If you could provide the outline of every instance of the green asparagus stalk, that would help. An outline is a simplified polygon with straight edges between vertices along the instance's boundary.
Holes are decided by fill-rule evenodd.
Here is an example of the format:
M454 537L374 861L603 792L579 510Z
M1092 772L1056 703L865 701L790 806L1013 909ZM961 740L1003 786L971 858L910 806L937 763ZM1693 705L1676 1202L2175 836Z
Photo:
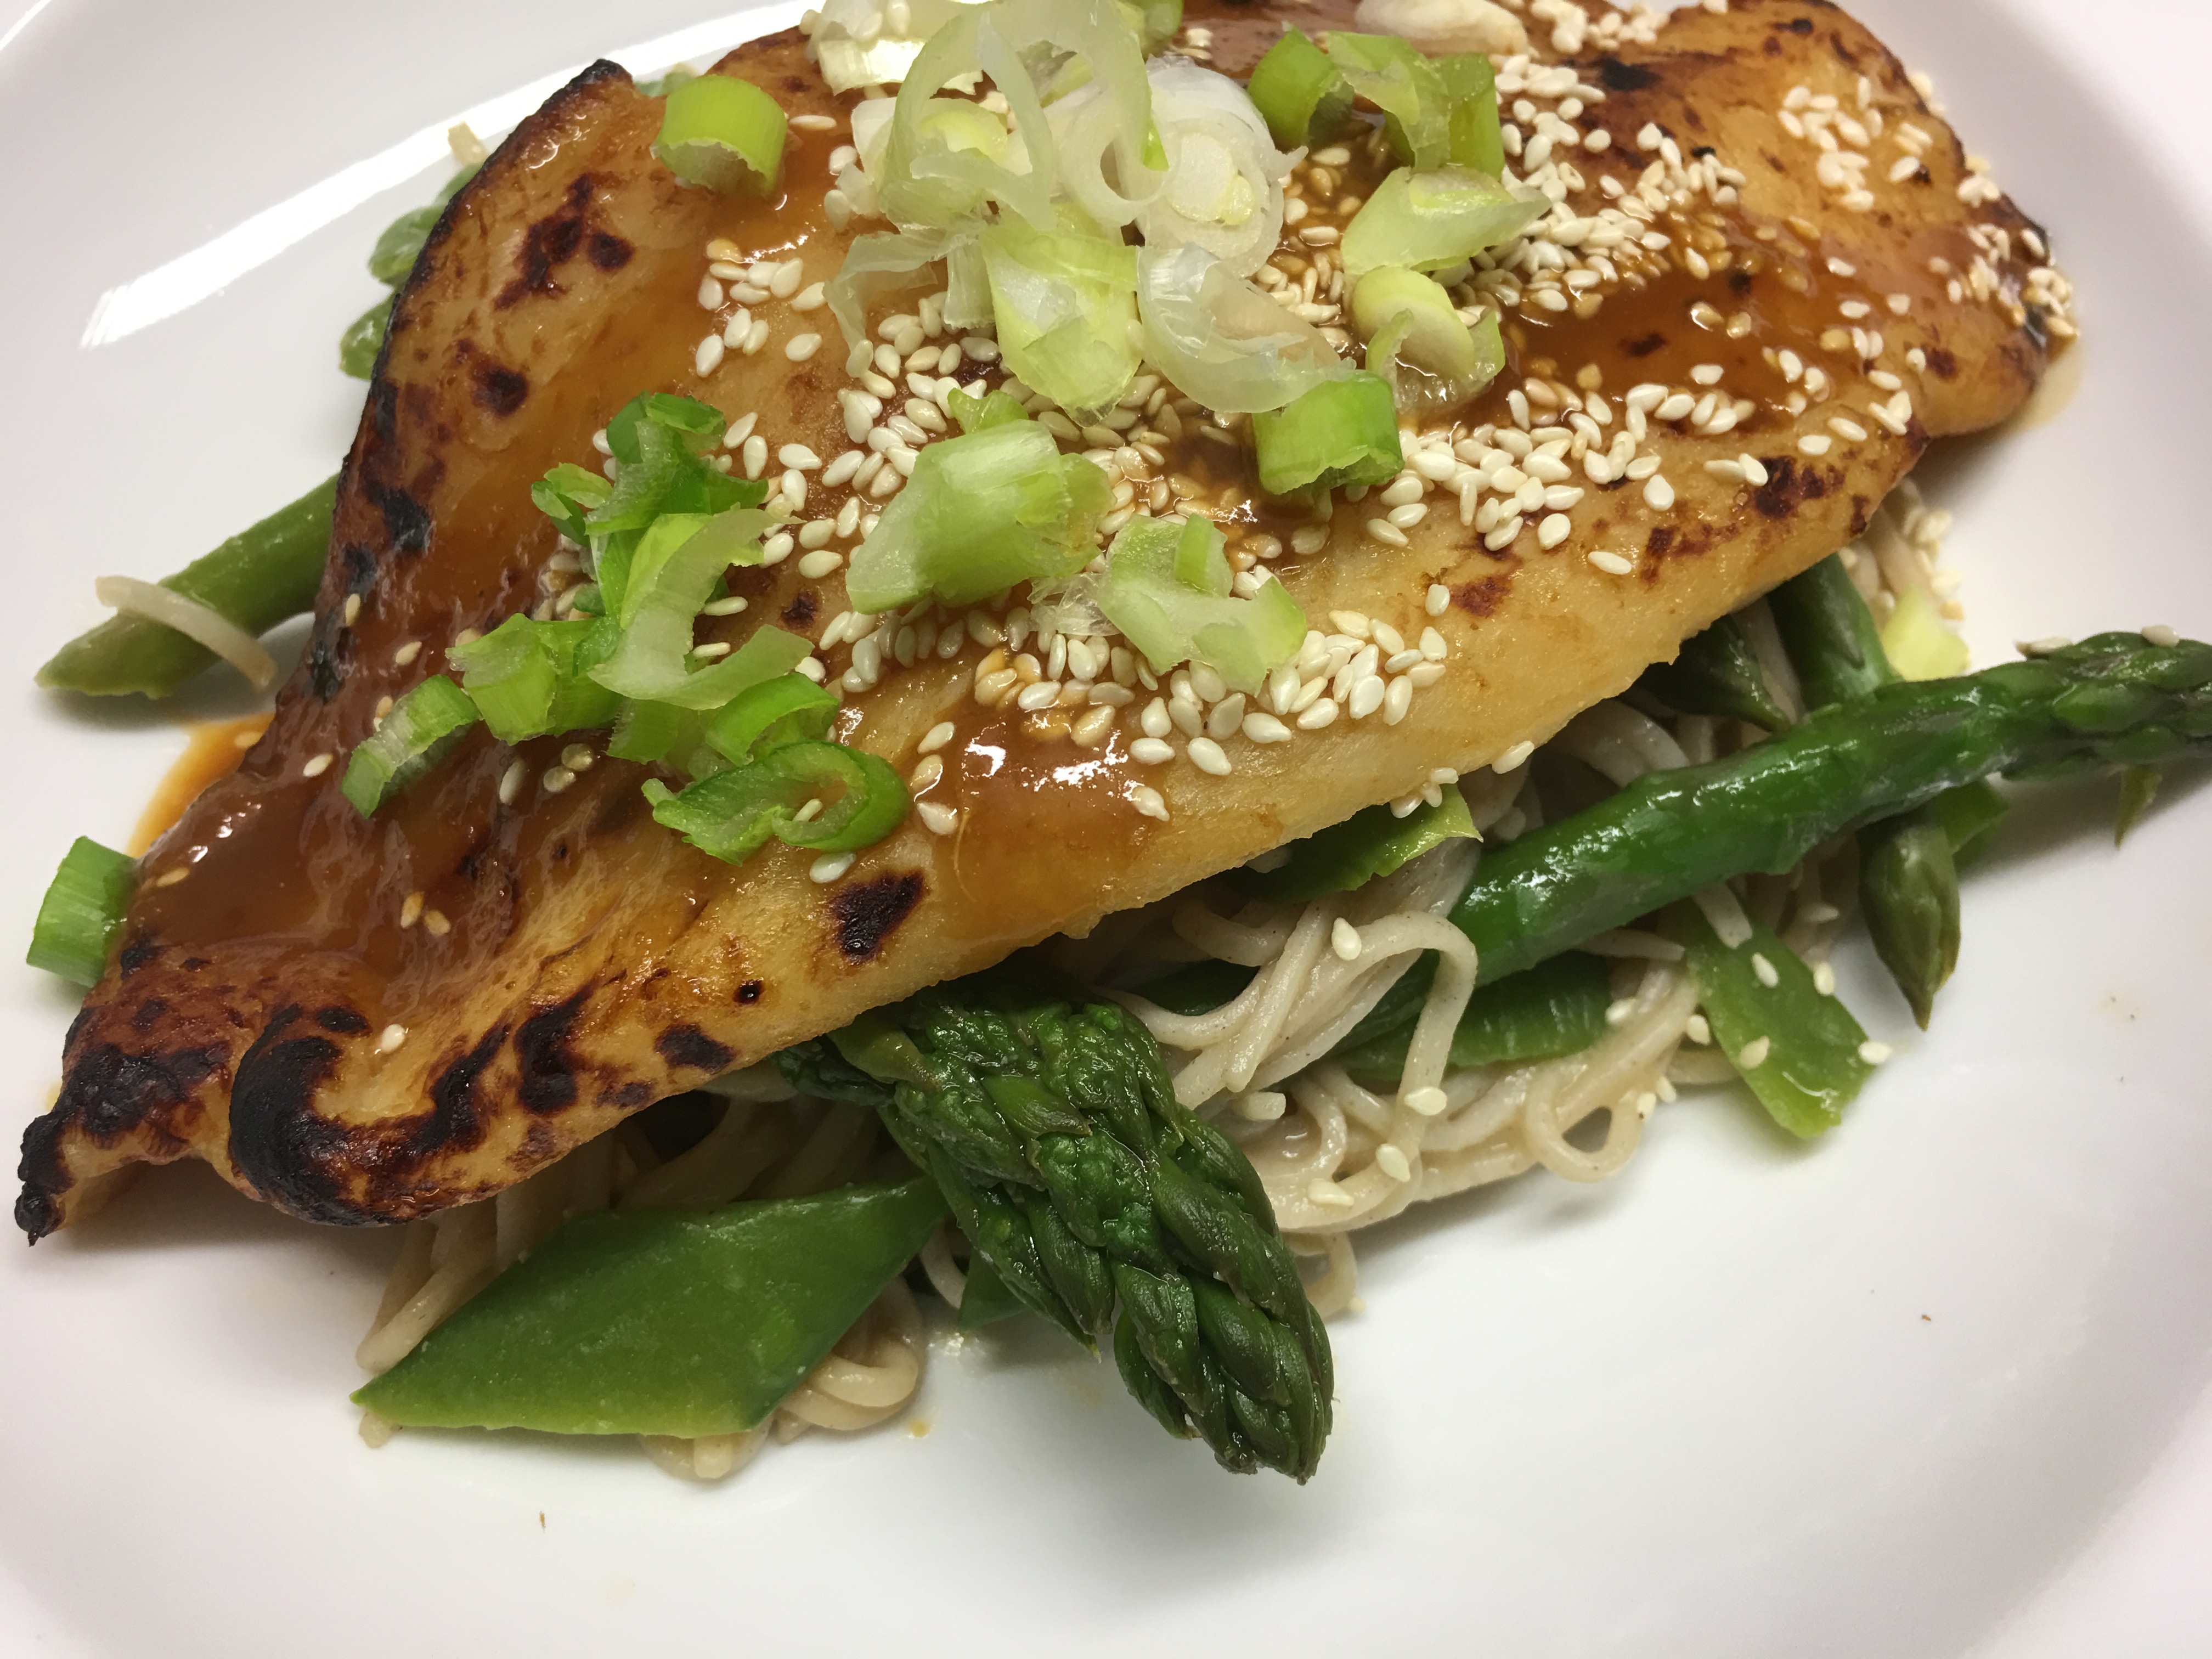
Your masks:
M1951 679L1887 684L1854 701L1819 709L1788 732L1711 763L1649 775L1608 799L1524 837L1486 857L1451 918L1478 945L1481 980L1497 980L1729 877L1750 872L1782 874L1831 837L1920 806L1960 786L1992 775L2050 776L2212 750L2212 645L2190 641L2157 647L2135 634L2106 634L2053 653Z
M160 583L257 635L311 608L323 571L337 481L334 476ZM96 696L139 693L155 699L167 696L216 659L204 647L162 624L136 615L119 615L68 642L37 673L40 685Z
M1960 897L1954 854L1938 803L1931 802L1860 831L1859 900L1876 951L1924 1030L1930 1021L1935 996L1955 969L1961 942ZM1832 556L1775 591L1769 606L1811 708L1849 702L1897 680L1871 614L1838 556ZM1980 793L2002 810L2002 800L1984 780L1960 787Z
M1331 1423L1333 1374L1328 1336L1307 1298L1256 1174L1232 1142L1177 1103L1156 1042L1118 1006L1059 992L1036 972L1011 966L938 987L780 1056L787 1073L803 1090L872 1106L908 1157L934 1176L976 1250L1011 1293L1088 1346L1109 1337L1127 1386L1172 1435L1202 1437L1222 1465L1241 1473L1271 1467L1303 1481L1314 1472Z
M1729 614L1683 643L1674 662L1652 665L1639 679L1638 687L1668 707L1685 714L1742 720L1772 732L1789 725L1788 715L1775 699L1744 626L1735 616Z

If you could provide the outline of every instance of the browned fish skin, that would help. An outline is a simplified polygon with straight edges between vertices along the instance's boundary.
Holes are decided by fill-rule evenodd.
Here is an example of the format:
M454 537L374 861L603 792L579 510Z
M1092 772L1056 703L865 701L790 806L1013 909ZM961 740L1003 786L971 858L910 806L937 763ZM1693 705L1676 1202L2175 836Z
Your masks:
M201 1157L240 1188L310 1219L354 1224L411 1218L496 1191L653 1100L1051 933L1150 899L1425 781L1433 767L1468 771L1624 686L1707 622L1839 546L1936 436L1990 426L2017 407L2045 367L2043 319L2014 301L2029 259L2003 261L1998 301L1951 301L1929 261L1972 262L1968 222L2025 230L2009 202L1963 204L1964 154L1877 41L1832 6L1754 0L1723 15L1682 15L1651 45L1575 60L1613 147L1577 165L1632 187L1653 157L1633 142L1647 124L1742 171L1741 201L1708 230L1738 264L1698 277L1671 265L1587 317L1510 312L1515 368L1469 421L1502 420L1508 386L1599 369L1607 397L1712 362L1759 413L1723 438L1654 424L1674 505L1655 509L1634 483L1592 488L1567 544L1543 551L1531 533L1492 553L1461 526L1448 494L1401 549L1360 536L1375 505L1342 506L1327 551L1275 567L1316 624L1340 608L1443 634L1451 668L1395 726L1345 721L1278 745L1238 744L1233 775L1133 762L1135 706L1097 748L1075 747L1060 726L974 701L975 653L918 659L848 702L842 735L911 771L930 726L957 727L924 799L960 809L958 830L940 838L913 820L830 884L811 883L804 855L775 849L735 870L702 857L649 822L632 766L601 759L559 793L541 785L568 740L521 744L526 779L510 808L499 788L517 754L480 734L433 777L366 822L337 793L343 754L371 729L379 702L442 668L445 645L535 604L555 539L526 489L555 460L591 459L589 435L630 393L647 386L708 396L732 415L758 409L770 442L841 452L842 352L824 311L775 319L769 349L695 374L703 246L721 235L757 257L803 252L809 282L831 275L844 242L819 217L833 134L793 131L781 199L756 205L681 189L647 155L659 113L612 65L595 65L520 127L447 215L404 292L345 475L312 648L263 742L150 853L116 960L69 1034L61 1097L26 1133L17 1221L33 1239L88 1210L106 1178L133 1164ZM1809 455L1768 351L1780 343L1835 369L1818 340L1860 292L1911 301L1870 324L1924 356L1905 429ZM1774 116L1793 84L1848 95L1859 77L1934 137L1922 168L1862 214L1834 206ZM718 637L770 620L816 639L845 607L841 576L801 577L797 559L741 576L750 609ZM797 113L842 113L786 34L728 59ZM1241 73L1280 24L1265 10L1194 4L1219 68ZM1741 339L1690 322L1697 300L1758 318ZM1228 516L1248 532L1296 525L1246 491ZM1767 477L1756 487L1705 471L1747 453ZM1348 24L1350 7L1334 0L1297 14L1309 29ZM1633 556L1632 576L1605 575L1583 556L1599 545ZM803 327L829 337L805 362L779 349ZM1157 787L1170 819L1138 816L1127 791ZM1453 602L1431 618L1422 599L1436 583Z

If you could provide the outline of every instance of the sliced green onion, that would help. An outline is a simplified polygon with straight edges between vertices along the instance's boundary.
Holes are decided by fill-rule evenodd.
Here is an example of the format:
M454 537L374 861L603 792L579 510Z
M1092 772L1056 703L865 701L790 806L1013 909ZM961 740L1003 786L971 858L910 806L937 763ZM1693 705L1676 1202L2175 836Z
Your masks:
M691 845L725 862L741 863L773 837L793 847L823 852L855 851L888 836L905 818L908 794L896 771L878 757L832 743L801 740L785 744L750 763L694 783L679 793L653 780L642 786L657 822L680 833ZM819 810L801 817L809 802L823 801Z
M1468 52L1431 60L1449 96L1448 153L1450 163L1479 171L1495 178L1501 174L1504 160L1494 67L1486 53Z
M667 91L663 124L652 151L681 181L726 194L741 191L763 197L772 192L777 184L788 125L784 111L769 94L750 82L733 76L709 73L672 87Z
M1355 95L1341 68L1301 30L1291 27L1252 69L1247 89L1278 144L1286 149L1326 143L1344 125Z
M1249 412L1279 410L1321 381L1349 373L1349 367L1314 325L1294 315L1194 242L1164 251L1147 246L1138 252L1138 305L1143 325L1144 357L1181 392L1215 411Z
M1012 372L1079 420L1111 407L1134 379L1141 361L1135 342L1137 250L1101 233L1075 210L1066 209L1059 230L1042 233L1017 222L1004 222L982 232L980 239L1004 361Z
M1231 872L1227 878L1240 892L1272 902L1303 902L1335 892L1348 891L1389 873L1451 839L1479 838L1464 799L1455 787L1446 787L1438 806L1419 805L1404 817L1395 817L1388 805L1378 805L1287 848L1288 860L1265 872L1245 868Z
M1605 960L1584 952L1569 951L1475 990L1454 1032L1447 1064L1452 1068L1524 1064L1582 1052L1606 1035L1606 1012L1610 1003L1609 970ZM1374 1088L1394 1088L1401 1079L1419 1012L1417 1003L1401 1024L1352 1048L1340 1045L1333 1055L1358 1082ZM1423 980L1424 998L1431 975Z
M1513 239L1548 210L1547 200L1515 198L1497 179L1467 167L1453 166L1421 173L1401 167L1386 177L1346 227L1341 245L1343 265L1352 282L1382 266L1397 265L1425 271L1447 268Z
M823 76L832 90L840 93L870 85L896 86L906 79L925 42L960 9L962 0L907 0L896 15L887 11L883 0L824 0L810 40ZM894 16L902 17L903 27L894 27Z
M1279 582L1267 580L1250 599L1231 598L1231 580L1218 526L1208 518L1194 517L1181 524L1139 515L1125 526L1109 549L1107 574L1093 599L1099 610L1145 656L1155 673L1164 674L1185 660L1206 663L1232 687L1249 695L1257 693L1269 672L1297 654L1306 633L1305 616Z
M946 261L949 276L963 268L953 254L957 247L981 259L975 249L975 228L967 226L958 235L926 228L863 235L854 239L838 270L826 286L824 297L848 347L848 373L863 370L873 349L865 320L871 306L884 293L912 286L915 276L939 261ZM989 319L987 292L967 299L982 313L972 320L980 323Z
M1054 155L1051 128L1029 70L994 27L987 27L982 8L965 9L931 35L908 72L897 95L880 176L876 178L878 198L887 215L898 225L945 229L975 215L987 201L994 201L1033 223L1051 224ZM981 69L989 74L1012 110L1022 135L1018 167L1012 141L996 155L975 144L976 130L962 117L939 121L956 104L976 109L969 100L939 98L945 84Z
M1288 158L1277 152L1267 125L1242 84L1182 58L1163 58L1148 67L1153 114L1168 171L1159 187L1135 208L1134 220L1148 246L1163 251L1191 242L1206 248L1238 276L1251 275L1273 254L1281 232L1284 200L1280 181L1288 171Z
M28 964L88 987L97 982L104 972L109 948L137 885L137 860L88 838L77 837L70 847L40 903L27 958Z
M1182 26L1183 0L1118 0L1118 8L1122 16L1139 37L1141 53L1148 57L1172 41Z
M738 509L711 518L675 514L657 520L641 540L616 622L621 629L620 643L611 658L589 670L593 680L623 696L698 710L716 709L753 684L793 670L811 650L807 641L770 626L759 627L736 652L702 669L690 666L693 623L724 571L733 563L757 563L761 556L759 536L775 520L757 509Z
M364 817L373 816L383 805L436 766L479 720L477 708L467 695L449 678L435 675L417 684L400 698L375 732L351 751L341 792Z
M848 599L856 609L881 613L933 594L946 605L967 605L1026 581L1052 581L1077 572L1093 556L1096 526L1111 506L1111 490L1103 471L1081 457L1061 454L1051 434L1036 421L994 425L965 435L933 441L921 450L912 475L852 557L848 572Z
M1001 389L992 389L981 397L954 389L948 396L948 408L964 434L1030 418L1023 404Z
M514 743L535 736L605 726L614 720L620 702L615 695L576 667L579 653L603 625L592 620L538 621L519 612L474 642L448 648L448 658L465 670L463 684L490 731L503 742Z
M698 713L665 702L626 701L622 704L606 750L614 758L646 763L663 761L675 752L696 750L702 738L702 720Z
M825 738L840 705L838 696L795 672L750 687L705 721L704 740L734 766L751 762L757 753L769 751L793 742Z
M530 488L532 501L568 539L582 547L592 535L585 520L591 512L606 504L613 488L607 477L572 463L561 463L551 469Z
M699 400L677 394L647 392L635 397L609 420L605 431L612 457L625 465L636 464L643 458L637 434L640 423L648 422L678 434L694 455L704 454L719 446L728 424L717 408Z
M1714 1041L1734 1064L1774 1121L1794 1135L1808 1139L1833 1127L1873 1070L1863 1052L1866 1034L1837 998L1820 994L1806 964L1770 929L1751 918L1751 938L1732 950L1722 942L1697 906L1683 903L1669 912L1669 927L1687 948L1688 963ZM1758 969L1763 959L1774 982Z
M1367 273L1356 283L1352 298L1355 325L1367 339L1365 364L1389 382L1399 410L1419 416L1463 406L1492 382L1505 364L1504 346L1495 309L1486 309L1478 325L1464 324L1443 287L1431 277L1400 266L1382 266Z
M1280 412L1255 414L1252 419L1257 468L1262 489L1280 496L1304 489L1380 483L1395 476L1404 465L1393 388L1382 376L1363 371L1315 386Z
M1415 48L1400 37L1331 31L1328 56L1342 71L1352 91L1384 112L1386 134L1401 160L1418 169L1443 166L1449 158L1451 97L1437 69Z
M1903 678L1915 681L1951 678L1965 672L1971 664L1970 652L1964 640L1944 625L1935 601L1924 588L1909 588L1899 595L1891 615L1881 628L1881 641L1892 665Z
M661 518L675 515L711 518L757 507L768 490L766 480L729 479L690 453L680 435L656 423L644 422L635 431L642 457L637 465L622 467L608 501L586 514L583 524L592 538L594 577L603 591L603 607L617 612L624 609L633 561L642 534Z

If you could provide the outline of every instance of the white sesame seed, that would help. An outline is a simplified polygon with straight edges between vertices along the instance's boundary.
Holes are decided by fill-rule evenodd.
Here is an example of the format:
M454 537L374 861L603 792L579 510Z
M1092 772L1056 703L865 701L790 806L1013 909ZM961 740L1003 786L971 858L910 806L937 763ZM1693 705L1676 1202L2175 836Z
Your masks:
M708 335L695 349L695 372L702 377L712 374L722 361L726 351L725 343L720 333Z
M1816 994L1824 996L1833 996L1836 993L1836 977L1832 965L1826 961L1817 964L1813 970L1813 981Z
M1333 1179L1327 1177L1316 1177L1308 1184L1307 1195L1310 1201L1321 1206L1336 1208L1354 1208L1356 1200L1347 1194L1343 1193Z
M1771 1039L1763 1036L1753 1039L1741 1049L1735 1058L1735 1062L1740 1071L1754 1070L1764 1065L1768 1057L1771 1047Z
M1595 550L1587 555L1587 561L1594 568L1607 574L1620 576L1629 574L1633 568L1631 561L1618 553L1605 550Z
M434 937L442 937L450 932L452 923L441 910L434 908L425 908L422 917L422 924L427 932Z
M420 891L414 891L406 896L403 901L399 915L398 924L402 930L411 928L420 919L423 910L425 896Z
M1158 791L1148 786L1137 785L1129 791L1127 798L1139 814L1165 822L1170 816L1164 799Z
M1346 963L1358 962L1364 952L1364 947L1359 929L1346 919L1340 916L1333 923L1331 935L1331 948L1337 958Z
M1562 513L1551 513L1540 521L1537 527L1537 538L1540 547L1547 550L1557 546L1571 533L1572 525L1569 517Z
M1449 1105L1449 1097L1440 1087L1429 1086L1409 1091L1402 1098L1401 1104L1422 1116L1435 1116L1443 1113Z
M804 279L804 261L795 258L783 263L769 283L769 292L776 299L789 300L798 293Z
M1385 1142L1377 1148L1375 1156L1375 1165L1394 1182L1405 1182L1412 1178L1412 1170L1406 1153L1393 1143Z
M957 827L959 815L957 809L943 803L922 801L915 804L916 813L929 833L940 836L950 835Z
M1663 474L1655 472L1646 483L1643 494L1645 503L1655 511L1663 512L1672 509L1675 501L1675 495L1673 488Z
M556 794L564 791L576 781L574 772L565 767L557 764L548 769L541 776L541 786L546 793Z
M797 562L796 568L799 574L809 579L819 579L842 568L844 559L843 552L833 548L821 547L803 555Z
M797 336L787 342L784 349L784 353L787 359L795 362L805 362L814 356L821 345L822 337L819 334L807 333Z
M1410 544L1404 532L1385 518L1375 518L1368 520L1364 527L1370 539L1395 547L1406 547Z
M805 445L793 443L782 446L777 452L778 461L783 468L801 471L815 471L822 468L823 463L812 450Z
M854 853L847 852L826 855L815 860L809 867L808 874L811 881L818 884L827 884L839 880L851 869L856 856Z
M955 725L950 720L940 722L930 728L918 744L919 753L932 754L940 750L949 744L956 734Z
M1449 609L1450 599L1449 590L1444 584L1432 583L1428 586L1425 604L1425 613L1431 617L1440 617Z
M517 758L505 769L498 786L497 797L501 805L511 805L516 798L527 775L527 763Z
M394 1052L404 1043L408 1035L408 1027L394 1023L386 1025L380 1034L377 1047L378 1053L388 1054Z
M315 755L302 765L301 773L303 776L311 778L321 775L333 763L335 757L332 752L325 751Z
M2053 635L2020 643L2018 647L2022 656L2033 657L2051 654L2069 648L2073 641L2063 636Z
M1869 1039L1859 1044L1858 1055L1864 1062L1871 1066L1880 1066L1891 1057L1893 1051L1889 1046L1875 1040Z
M1233 769L1231 763L1218 742L1210 738L1201 736L1190 738L1187 743L1185 752L1192 763L1203 771L1216 776L1228 775Z
M1724 375L1722 366L1715 364L1700 364L1692 368L1690 372L1691 380L1698 385L1710 386L1717 385Z
M1401 720L1408 711L1413 687L1409 679L1402 675L1390 679L1383 698L1382 711L1385 726L1394 726ZM1371 682L1362 682L1363 689Z
M1509 775L1516 770L1528 760L1534 751L1534 743L1524 740L1515 744L1501 754L1490 764L1492 772L1499 775Z
M1814 434L1802 436L1798 440L1798 447L1804 453L1816 457L1826 454L1832 447L1832 441L1826 434Z
M2142 628L2141 635L2147 643L2160 648L2172 648L2179 643L2180 637L2176 629L2166 624L2154 624Z
M1839 416L1831 417L1827 423L1832 432L1851 442L1864 441L1869 435L1867 429L1850 419Z
M1140 764L1150 766L1165 763L1174 758L1175 750L1171 744L1161 738L1151 737L1139 737L1128 745L1131 757Z
M1752 957L1752 966L1756 977L1763 987L1771 989L1778 986L1778 973L1770 960L1762 953L1753 952Z
M1302 731L1312 731L1322 729L1334 722L1339 715L1339 706L1334 699L1327 696L1320 696L1296 716L1295 725Z
M1624 1024L1634 1015L1638 1005L1635 997L1627 997L1616 1000L1609 1003L1605 1012L1605 1019L1608 1026L1617 1028Z
M357 620L362 606L362 595L356 593L347 595L343 609L343 622L345 626L352 627Z
M836 118L829 116L809 112L790 117L789 125L802 131L835 131L838 124Z

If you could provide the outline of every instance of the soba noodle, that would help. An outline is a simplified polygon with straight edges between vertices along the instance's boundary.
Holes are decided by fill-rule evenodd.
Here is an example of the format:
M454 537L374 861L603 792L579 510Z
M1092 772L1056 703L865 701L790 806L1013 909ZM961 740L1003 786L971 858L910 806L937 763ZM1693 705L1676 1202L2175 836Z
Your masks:
M1522 1066L1451 1068L1449 1046L1479 971L1474 946L1446 918L1486 846L1515 840L1546 821L1534 766L1458 779L1480 839L1452 841L1358 890L1294 905L1244 902L1211 882L1048 946L1057 967L1130 1010L1165 1051L1179 1100L1218 1122L1250 1158L1324 1316L1360 1309L1351 1234L1425 1203L1541 1168L1572 1182L1607 1180L1634 1156L1649 1115L1684 1086L1728 1081L1735 1070L1711 1045L1680 945L1642 929L1613 929L1581 946L1613 963L1606 1036L1583 1053ZM862 1177L887 1156L882 1131L865 1110L799 1096L767 1065L708 1085L727 1103L703 1138L664 1161L633 1121L497 1196L410 1226L358 1362L380 1373L568 1216L611 1206L702 1206L823 1191ZM640 1436L653 1462L682 1478L715 1481L743 1468L770 1439L871 1428L902 1411L918 1392L927 1352L923 1317L903 1279L895 1279L807 1378L754 1431L695 1439ZM1750 915L1767 923L1832 989L1831 954L1856 885L1854 845L1847 837L1788 874L1705 889L1695 899L1724 941L1747 938ZM1618 789L1650 771L1704 763L1761 738L1757 729L1705 717L1668 716L1615 699L1581 713L1545 746ZM1911 587L1956 617L1951 574L1936 565L1949 515L1929 509L1908 479L1842 557L1879 619ZM1395 1094L1365 1089L1327 1055L1425 951L1439 958ZM1170 965L1206 958L1256 969L1243 992L1215 1010L1178 1015L1130 989ZM1775 699L1796 718L1803 697L1763 600L1739 612ZM924 1277L953 1310L963 1300L965 1241L947 1224L918 1255ZM380 1445L392 1426L368 1413L362 1437Z

